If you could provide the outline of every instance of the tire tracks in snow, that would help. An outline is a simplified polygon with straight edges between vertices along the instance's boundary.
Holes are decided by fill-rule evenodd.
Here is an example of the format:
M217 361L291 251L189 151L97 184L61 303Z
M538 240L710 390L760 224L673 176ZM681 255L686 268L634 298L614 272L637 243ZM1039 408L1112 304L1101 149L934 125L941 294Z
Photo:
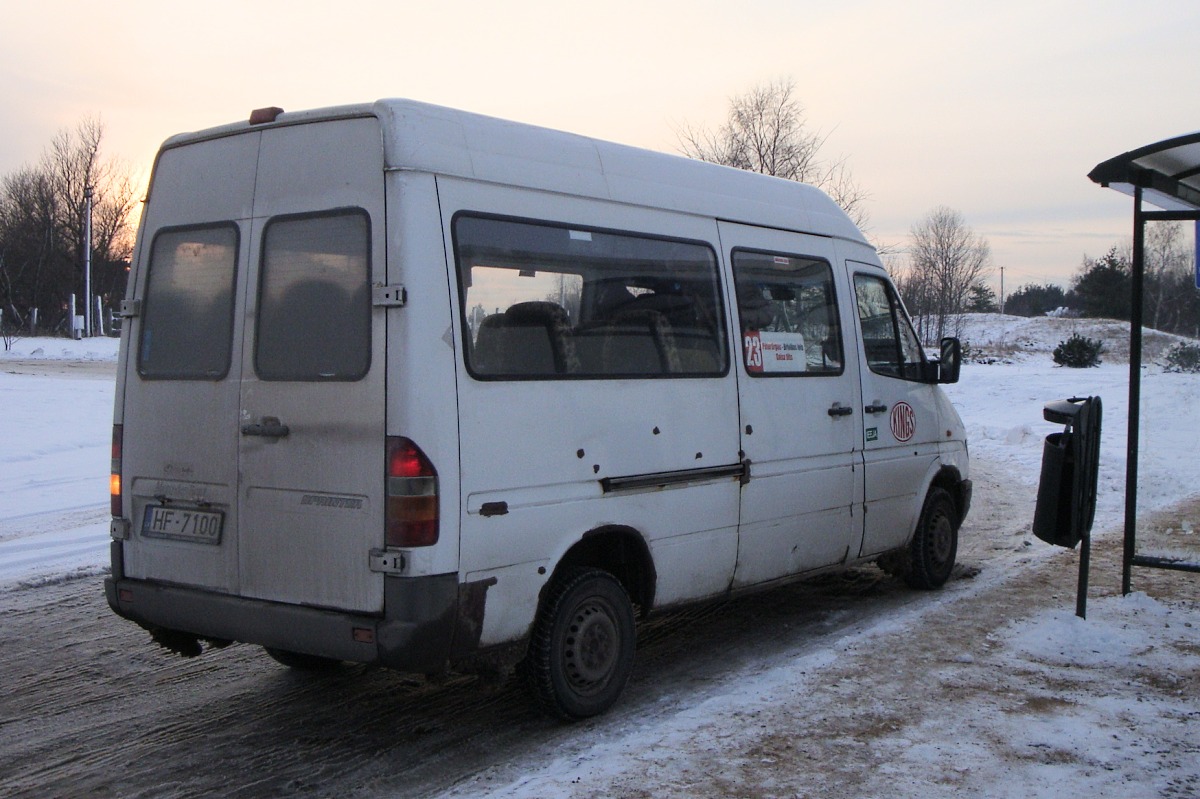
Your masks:
M419 796L460 784L488 768L521 759L532 751L570 749L582 736L611 735L647 719L680 711L758 658L793 649L817 647L882 608L903 605L919 598L872 568L747 597L664 614L640 626L636 673L621 703L606 717L568 727L541 717L515 679L497 688L473 677L455 677L441 684L418 681L376 667L348 666L328 674L293 673L270 660L256 647L236 645L188 661L157 648L145 632L109 612L98 577L1 594L0 669L7 687L0 699L0 782L13 798L56 795L188 797L217 794L250 799L272 796Z

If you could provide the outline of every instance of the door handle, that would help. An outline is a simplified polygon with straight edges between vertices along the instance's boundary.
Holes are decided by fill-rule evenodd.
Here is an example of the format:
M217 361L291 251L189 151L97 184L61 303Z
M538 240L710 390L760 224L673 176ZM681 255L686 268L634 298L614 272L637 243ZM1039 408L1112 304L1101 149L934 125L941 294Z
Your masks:
M853 414L853 408L849 406L843 406L836 402L833 406L828 409L828 414L832 417L847 416Z
M871 404L864 407L865 413L872 414L885 413L889 410L887 404Z
M241 434L248 436L260 436L270 438L282 438L288 436L290 431L288 426L284 424L276 417L263 417L260 423L252 423L246 424L241 427Z

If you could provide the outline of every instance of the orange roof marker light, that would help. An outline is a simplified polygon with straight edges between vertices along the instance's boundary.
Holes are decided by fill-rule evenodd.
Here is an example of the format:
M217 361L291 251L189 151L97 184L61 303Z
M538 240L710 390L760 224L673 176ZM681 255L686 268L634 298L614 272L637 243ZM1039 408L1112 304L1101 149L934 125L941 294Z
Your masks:
M275 121L278 116L284 112L283 108L275 107L268 107L264 108L254 109L251 113L249 120L249 125L255 125L271 123Z

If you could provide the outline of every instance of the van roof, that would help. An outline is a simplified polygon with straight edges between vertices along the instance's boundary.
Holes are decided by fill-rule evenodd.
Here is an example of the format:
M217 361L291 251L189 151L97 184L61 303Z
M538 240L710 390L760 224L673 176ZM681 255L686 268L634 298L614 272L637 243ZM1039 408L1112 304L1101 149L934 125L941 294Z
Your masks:
M163 144L163 150L258 129L372 116L381 120L385 169L420 171L713 216L718 219L806 232L870 244L850 219L824 192L810 185L540 127L405 99L384 99L372 103L284 113L268 124L237 123L172 137Z

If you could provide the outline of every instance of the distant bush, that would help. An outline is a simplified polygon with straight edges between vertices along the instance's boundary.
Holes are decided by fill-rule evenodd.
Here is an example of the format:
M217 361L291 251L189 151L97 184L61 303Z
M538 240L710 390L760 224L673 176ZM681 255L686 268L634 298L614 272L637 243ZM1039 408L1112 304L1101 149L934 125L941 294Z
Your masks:
M1180 343L1167 353L1165 363L1165 370L1173 372L1179 372L1200 373L1200 345L1184 343Z
M1010 295L1005 303L1004 310L1005 314L1027 317L1041 316L1061 307L1069 305L1072 298L1059 286L1048 283L1044 285L1024 285Z
M1059 343L1053 352L1053 359L1056 364L1073 368L1084 368L1097 366L1101 363L1100 354L1103 348L1103 343L1074 333L1067 341Z

